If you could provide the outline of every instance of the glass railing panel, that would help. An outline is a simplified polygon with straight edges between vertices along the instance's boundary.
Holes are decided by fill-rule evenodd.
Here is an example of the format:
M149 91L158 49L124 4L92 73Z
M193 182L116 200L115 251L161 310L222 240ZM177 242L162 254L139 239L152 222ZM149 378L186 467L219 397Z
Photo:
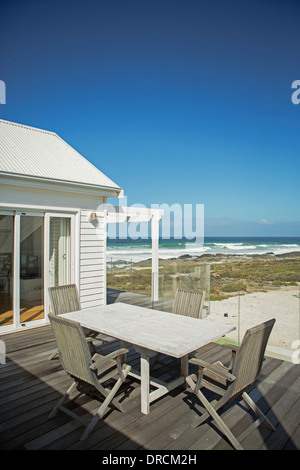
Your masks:
M152 279L151 260L135 263L128 261L109 258L107 264L107 285L108 289L147 296L149 300L148 306L162 310L171 312L175 295L177 288L184 288L205 290L206 294L204 307L205 315L209 321L214 321L234 326L235 330L219 341L240 345L246 330L275 316L276 321L268 343L268 354L288 360L299 360L300 342L300 291L299 264L290 262L286 259L279 260L274 257L267 260L240 258L218 262L199 262L199 260L186 259L160 260L159 267L159 300L152 303Z
M248 293L240 296L240 315L239 319L240 341L247 329L255 325L273 318L276 320L268 342L267 350L267 354L285 360L294 361L298 356L300 344L300 298L299 285L290 283L283 284L273 282L272 288L266 290L262 289L256 292Z
M138 263L134 263L131 259L124 260L110 257L107 261L106 269L107 277L107 288L116 291L146 295L150 297L151 295L151 281L152 277L151 265L147 261Z
M160 300L163 300L163 310L172 311L172 306L177 288L196 289L205 291L205 297L204 308L205 316L209 315L210 311L210 265L207 263L200 263L196 264L192 261L182 263L180 260L170 260L168 261L164 260L160 262L159 273L159 290Z
M225 337L222 341L240 345L247 329L275 317L276 321L269 339L266 354L286 360L294 361L299 360L300 334L300 298L299 265L287 257L279 258L273 256L265 259L240 259L211 264L211 320L223 322L235 326L236 330Z

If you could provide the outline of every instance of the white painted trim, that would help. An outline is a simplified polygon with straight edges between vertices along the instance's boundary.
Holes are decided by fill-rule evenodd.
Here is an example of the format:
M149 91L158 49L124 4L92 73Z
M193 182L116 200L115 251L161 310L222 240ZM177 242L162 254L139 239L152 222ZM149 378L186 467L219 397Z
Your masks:
M152 250L152 301L159 301L159 222L160 218L154 216L151 221L151 228Z
M36 320L26 322L22 322L19 326L18 328L21 330L27 327L27 328L33 326L33 323L35 327L42 326L46 324L47 323L45 318L42 319Z
M74 226L74 237L73 235L75 245L74 256L75 260L74 273L74 281L76 284L78 288L79 298L80 296L80 231L81 215L81 211L79 210L75 215L74 223L73 228Z
M107 251L107 211L104 211L104 219L103 223L104 231L103 251L104 255L103 270L104 271L103 276L103 283L104 301L104 305L108 304L107 303L107 256L106 257Z
M30 211L34 214L37 212L43 212L41 213L50 212L58 213L59 215L56 216L62 216L59 214L64 213L75 213L79 211L80 210L79 208L61 207L54 206L28 205L19 204L11 203L1 203L0 201L0 210L2 211L1 207L2 208L8 208L9 211L13 211L26 212Z
M44 211L34 211L23 209L25 210L18 210L17 212L22 216L39 217L44 217L45 213Z
M18 249L18 264L17 268L18 272L18 284L14 284L14 291L18 291L18 311L16 317L16 328L21 327L30 323L38 322L41 324L45 324L46 320L45 307L45 287L43 293L44 317L44 318L40 320L33 320L30 322L24 322L20 323L20 290L21 286L20 271L20 249L21 221L21 217L31 216L32 217L43 217L43 222L44 238L45 236L45 212L30 211L26 211L20 211L16 212L16 216L20 216L19 236ZM45 244L44 246L43 254L44 260L44 284L45 282ZM15 264L14 268L17 266ZM15 288L18 287L18 289Z
M12 333L20 331L24 331L26 329L33 329L41 326L45 326L45 320L43 319L41 320L37 320L28 322L24 322L17 327L13 325L1 326L0 333L1 334Z
M15 328L20 327L20 218L20 214L15 214L14 221L14 244L13 267L13 323Z
M70 243L71 243L70 247L71 253L71 283L75 283L76 281L76 270L75 272L76 266L77 249L76 242L78 245L78 240L76 236L76 223L75 216L71 215L70 239Z
M30 176L19 174L13 174L0 171L0 179L2 179L4 184L21 186L25 187L55 190L67 192L80 193L88 195L95 195L105 197L118 197L121 193L122 189L118 187L103 186L85 183L81 183L69 181L52 179L34 176Z
M50 238L50 214L46 212L44 219L44 322L49 322L48 318L49 310L49 305L50 303L48 291L49 281L49 272Z
M45 267L44 276L44 300L45 318L44 323L49 323L49 296L48 292L49 282L49 253L50 231L50 217L66 218L70 218L70 238L71 244L70 248L71 262L71 283L77 283L78 286L76 271L76 266L78 263L79 256L78 252L79 244L79 240L78 235L76 235L77 230L76 223L76 217L78 214L63 213L57 212L46 212L45 215L44 250L44 269Z

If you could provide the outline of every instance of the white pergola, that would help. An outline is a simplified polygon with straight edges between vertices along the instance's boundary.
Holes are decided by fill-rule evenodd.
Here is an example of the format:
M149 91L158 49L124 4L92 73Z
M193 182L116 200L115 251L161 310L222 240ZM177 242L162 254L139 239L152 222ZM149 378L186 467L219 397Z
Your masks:
M111 206L106 209L106 223L115 223L134 222L138 223L145 222L151 222L152 257L152 300L156 302L159 298L159 247L159 222L163 215L163 210L159 209L152 209L136 207Z

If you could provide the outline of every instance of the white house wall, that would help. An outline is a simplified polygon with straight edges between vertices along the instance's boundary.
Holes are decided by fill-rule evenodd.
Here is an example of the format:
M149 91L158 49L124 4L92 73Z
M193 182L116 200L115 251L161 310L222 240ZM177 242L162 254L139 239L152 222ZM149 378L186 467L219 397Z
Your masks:
M42 187L36 187L30 184L25 185L17 184L7 184L0 178L0 204L13 204L30 206L49 207L53 209L65 208L84 209L96 211L96 209L104 200L103 196L98 196L94 194L85 194L77 190L69 191L47 188L46 184Z
M106 240L104 218L102 213L97 213L98 217L95 222L88 222L88 214L92 211L81 210L80 227L80 299L82 308L106 304L106 261L105 257L106 249Z
M40 188L13 184L6 184L0 179L0 211L5 210L51 212L61 212L74 214L76 218L75 229L73 236L75 251L75 271L74 281L78 286L82 308L94 306L106 304L106 237L104 219L104 213L96 209L107 200L105 197L92 194L85 194L81 192L75 192L59 190L44 189ZM88 221L88 213L97 211L98 220L92 223Z

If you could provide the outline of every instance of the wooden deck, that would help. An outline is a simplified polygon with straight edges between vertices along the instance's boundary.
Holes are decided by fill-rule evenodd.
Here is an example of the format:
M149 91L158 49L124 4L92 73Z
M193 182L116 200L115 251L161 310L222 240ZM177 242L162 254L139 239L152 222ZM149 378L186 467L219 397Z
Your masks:
M0 421L0 449L81 449L165 451L169 453L173 451L192 451L207 449L232 449L232 447L219 431L211 420L196 428L191 426L197 414L197 403L189 392L179 388L151 404L151 411L149 415L143 415L140 411L139 383L133 380L128 382L122 392L123 396L122 401L127 410L124 414L112 408L97 425L92 434L83 443L79 439L83 431L82 426L61 412L51 419L48 418L49 413L70 384L70 380L61 367L59 359L49 360L49 355L56 348L50 325L0 336L6 347L6 364L0 366L0 394L1 398ZM276 427L276 432L272 432L263 426L253 427L254 417L242 399L224 410L222 417L236 436L245 433L242 444L245 449L269 449L300 450L300 366L266 356L258 381L252 387L250 395ZM225 361L229 359L228 350L217 344L210 344L200 349L199 354L205 359L211 361L220 360ZM78 413L88 416L97 408L97 402L83 398L73 405ZM174 377L177 370L161 366L153 370L153 375L164 380ZM123 295L111 292L109 301L126 301L136 303L146 301L143 297ZM110 339L100 346L102 351L109 352L119 346L120 342ZM127 361L137 368L139 364L139 357L131 347ZM176 360L165 358L169 362L176 366Z

